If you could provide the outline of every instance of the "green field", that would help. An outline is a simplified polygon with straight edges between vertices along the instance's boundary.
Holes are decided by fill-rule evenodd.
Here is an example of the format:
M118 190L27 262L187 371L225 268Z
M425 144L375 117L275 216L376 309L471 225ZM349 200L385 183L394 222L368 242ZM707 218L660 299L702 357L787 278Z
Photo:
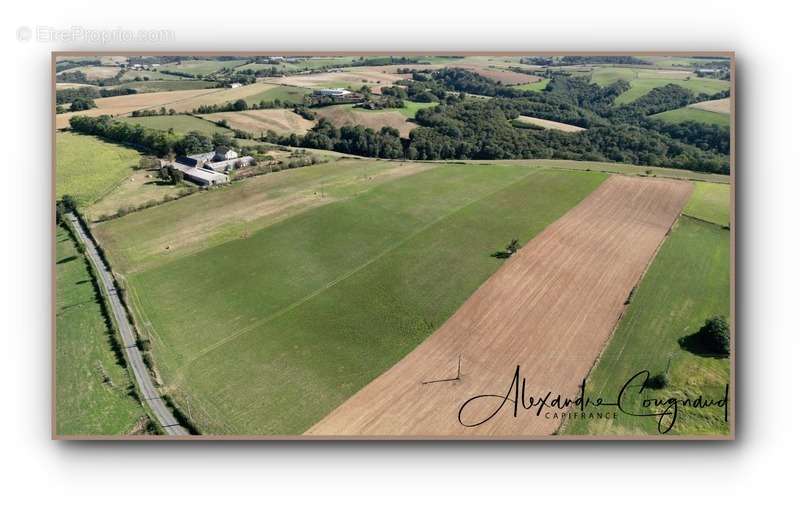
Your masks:
M641 59L652 62L654 66L665 68L679 67L690 68L697 66L701 66L713 62L726 61L726 58L708 58L686 57L645 56L637 56Z
M404 100L404 107L400 108L380 109L374 112L393 111L397 111L404 115L405 117L413 119L415 116L417 111L423 109L437 106L439 102L427 102L427 103ZM362 109L366 112L370 112L370 109Z
M303 431L415 347L449 317L502 263L489 255L515 236L524 243L586 196L605 178L604 174L540 169L517 165L440 165L429 170L385 182L355 196L303 212L239 239L127 276L140 323L150 332L157 366L174 392L174 397L204 433L295 434Z
M174 133L181 134L185 134L191 131L198 131L210 136L215 133L232 134L229 129L218 126L211 122L198 117L181 114L174 115L132 117L119 117L120 120L128 123L139 124L145 127L167 131L171 129Z
M269 101L273 101L276 99L286 102L301 104L305 96L311 93L312 90L298 87L280 85L275 87L245 98L245 100L249 106L260 103L262 100Z
M229 60L225 61L211 60L187 60L176 63L162 65L159 70L177 71L202 76L206 76L224 69L238 67L246 63L248 60Z
M56 135L56 199L68 193L76 198L80 205L91 204L117 186L122 179L129 175L138 164L141 154L135 150L106 142L91 136L59 131Z
M116 87L118 88L126 88L135 89L141 93L150 92L173 91L200 89L205 89L217 87L218 83L210 81L185 79L175 79L171 80L159 80L137 81L131 81Z
M633 68L619 67L598 67L593 69L591 75L591 82L595 83L601 86L607 86L619 80L630 81L636 79L637 73L637 69Z
M660 250L634 295L620 324L587 380L586 395L614 402L624 383L639 371L647 369L653 374L664 373L669 362L668 385L663 391L646 390L647 398L692 397L722 398L726 384L730 382L730 364L727 358L700 357L680 348L679 339L697 331L706 319L715 315L729 316L730 234L722 227L685 217L681 217ZM639 435L658 433L656 420L652 417L636 417L617 412L617 419L574 419L564 424L559 432L566 434ZM668 433L676 435L728 434L721 407L701 409L682 406L675 427ZM709 191L706 186L722 186L699 183L701 190L694 195L687 209L699 206L718 217L727 213L727 202L718 198L717 189ZM642 398L634 395L624 405L628 411L655 412L655 407L643 409L638 406ZM613 407L591 407L593 412L615 412Z
M695 187L692 196L684 209L684 214L701 219L724 226L730 225L730 185L726 184L716 184L704 182L694 182Z
M142 407L137 400L127 394L131 384L127 371L117 362L110 343L112 338L102 314L86 262L67 231L60 227L56 231L56 389L56 433L60 435L116 435L129 433L145 415Z
M175 80L184 80L185 78L178 76L162 73L155 70L126 70L123 74L120 80L127 83L140 82L147 82L145 81L134 81L137 77L142 79L146 77L150 80L154 81Z
M514 86L515 89L530 91L543 91L546 87L550 80L551 79L540 79L542 80L532 83L523 84Z
M727 81L694 77L688 80L680 79L636 79L630 82L631 88L616 98L615 103L620 104L629 103L646 94L653 89L671 84L675 84L683 87L697 94L701 93L712 94L729 89L731 84Z
M688 121L693 121L727 127L730 125L730 115L698 109L690 107L685 107L677 109L671 110L650 116L671 123L678 123Z

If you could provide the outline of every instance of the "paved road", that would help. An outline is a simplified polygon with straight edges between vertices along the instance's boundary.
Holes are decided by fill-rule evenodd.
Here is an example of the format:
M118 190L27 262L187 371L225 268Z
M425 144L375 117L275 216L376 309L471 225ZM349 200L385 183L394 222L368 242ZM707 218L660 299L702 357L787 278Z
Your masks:
M140 391L165 433L169 435L189 435L188 431L179 424L156 390L135 339L134 333L128 320L126 311L116 290L110 270L99 254L93 242L87 235L80 222L74 214L68 213L68 217L71 221L79 239L84 244L88 257L93 264L107 293L113 316L121 334L126 359L133 372Z

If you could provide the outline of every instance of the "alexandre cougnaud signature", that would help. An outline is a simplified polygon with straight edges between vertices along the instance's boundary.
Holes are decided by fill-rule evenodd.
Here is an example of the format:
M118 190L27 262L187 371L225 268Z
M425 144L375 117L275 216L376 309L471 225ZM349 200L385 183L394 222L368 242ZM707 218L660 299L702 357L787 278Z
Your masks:
M541 396L526 395L526 380L517 365L507 391L499 394L486 393L471 397L462 404L458 413L458 420L464 427L477 427L501 415L512 415L516 418L523 410L540 417L546 409L567 412L574 408L583 413L587 408L598 407L613 407L620 414L639 417L651 417L655 419L659 434L666 434L673 428L682 408L692 408L697 409L718 408L722 409L725 422L728 421L729 384L725 386L723 395L719 398L705 398L701 395L694 397L687 395L680 397L659 397L645 388L645 384L650 375L649 370L643 370L635 374L622 385L614 401L605 401L602 397L592 398L585 394L585 379L581 384L579 394L574 398L550 391ZM470 414L479 408L481 412L490 412L479 417Z

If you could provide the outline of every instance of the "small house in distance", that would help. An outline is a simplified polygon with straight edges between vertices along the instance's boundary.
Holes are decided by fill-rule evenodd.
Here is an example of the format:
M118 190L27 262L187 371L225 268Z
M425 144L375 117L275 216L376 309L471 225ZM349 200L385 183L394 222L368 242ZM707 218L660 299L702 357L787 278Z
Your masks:
M231 180L228 174L231 170L252 164L255 160L250 156L244 156L240 157L238 153L227 146L217 146L214 151L178 157L172 165L183 173L185 178L201 186L207 186L227 183ZM162 165L167 162L162 161Z
M314 95L319 96L326 96L336 98L343 98L353 93L347 89L341 88L322 88L314 91Z

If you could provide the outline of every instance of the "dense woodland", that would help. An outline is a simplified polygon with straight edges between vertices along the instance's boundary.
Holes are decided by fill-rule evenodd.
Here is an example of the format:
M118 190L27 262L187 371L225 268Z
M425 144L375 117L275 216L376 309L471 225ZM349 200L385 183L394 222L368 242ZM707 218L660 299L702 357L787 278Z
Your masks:
M668 124L647 116L698 101L724 97L726 93L696 96L684 88L674 85L657 88L632 103L621 105L614 105L615 98L629 89L629 83L620 81L604 87L589 82L588 78L559 75L553 77L544 92L526 91L503 85L466 70L447 68L413 73L413 79L382 90L389 97L425 102L439 102L437 106L419 110L414 119L421 126L411 131L410 139L400 139L392 129L373 130L361 127L336 128L323 120L304 136L291 135L278 140L284 144L312 148L329 149L358 155L428 160L459 159L557 158L582 160L623 162L644 165L665 166L720 173L729 172L729 129L695 122ZM515 127L511 121L519 115L532 116L588 128L578 133ZM473 94L491 98L474 98Z

